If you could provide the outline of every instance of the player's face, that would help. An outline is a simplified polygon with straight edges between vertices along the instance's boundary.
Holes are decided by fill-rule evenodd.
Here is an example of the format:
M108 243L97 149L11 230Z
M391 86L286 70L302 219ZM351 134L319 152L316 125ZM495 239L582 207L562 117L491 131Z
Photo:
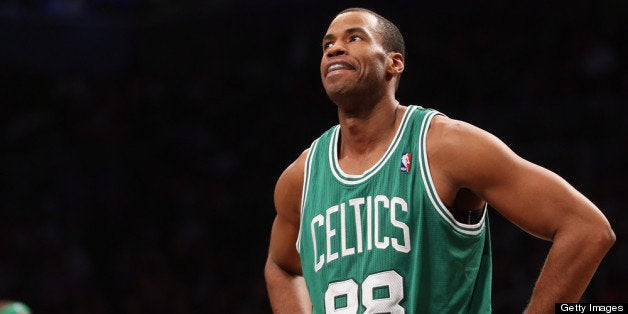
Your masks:
M380 89L387 78L386 65L388 57L387 53L381 44L381 36L377 29L377 18L366 12L348 12L338 16L332 21L322 42L323 52L320 68L323 85L329 96L333 99L335 95L369 92Z

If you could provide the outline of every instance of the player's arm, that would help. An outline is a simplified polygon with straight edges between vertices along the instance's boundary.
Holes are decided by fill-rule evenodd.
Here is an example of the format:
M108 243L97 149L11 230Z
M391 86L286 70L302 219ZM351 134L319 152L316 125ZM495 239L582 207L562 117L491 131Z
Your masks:
M300 207L303 179L304 160L307 153L304 152L299 158L284 171L278 180L275 189L274 198L277 215L272 226L268 257L265 268L265 277L271 305L274 313L311 313L311 304L302 274L299 255L296 249L296 243L298 235L300 219Z
M486 201L510 221L529 233L543 239L552 241L552 245L536 284L527 309L527 313L553 313L555 302L577 302L584 292L603 257L615 241L615 236L606 218L595 205L555 173L527 161L518 156L496 137L469 124L438 116L433 124L439 138L445 138L437 152L449 158L438 158L445 164L440 164L441 169L450 169L446 175L450 186L467 188Z

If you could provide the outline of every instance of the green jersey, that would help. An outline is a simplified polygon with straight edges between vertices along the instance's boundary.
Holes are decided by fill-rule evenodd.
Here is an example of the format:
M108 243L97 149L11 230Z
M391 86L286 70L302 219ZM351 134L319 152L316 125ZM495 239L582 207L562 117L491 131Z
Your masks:
M389 148L377 163L361 175L346 174L339 166L337 155L340 129L338 125L327 131L311 145L306 159L302 197L300 230L297 245L300 255L303 273L315 313L491 313L491 254L487 215L485 210L479 222L471 224L459 223L437 195L430 173L425 144L427 130L436 111L416 106L409 106Z

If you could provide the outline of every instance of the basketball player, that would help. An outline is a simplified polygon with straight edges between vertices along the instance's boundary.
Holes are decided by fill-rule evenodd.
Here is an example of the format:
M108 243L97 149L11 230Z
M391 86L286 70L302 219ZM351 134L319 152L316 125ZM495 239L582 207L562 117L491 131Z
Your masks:
M553 242L526 309L527 313L552 313L556 302L578 302L603 257L614 242L615 236L606 218L593 204L556 174L520 158L496 137L469 124L449 118L433 110L399 104L394 95L404 67L404 42L396 26L372 11L355 8L343 11L332 21L322 41L321 78L325 90L338 109L339 124L323 134L286 169L277 181L275 192L276 217L273 224L265 275L272 308L277 313L485 313L491 312L491 251L487 203L516 225L533 235Z

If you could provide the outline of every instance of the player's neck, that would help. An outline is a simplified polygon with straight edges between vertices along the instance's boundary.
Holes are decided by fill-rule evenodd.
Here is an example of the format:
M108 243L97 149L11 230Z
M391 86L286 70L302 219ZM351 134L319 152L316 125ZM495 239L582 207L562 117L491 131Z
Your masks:
M346 156L351 157L363 157L368 154L382 152L387 149L398 128L405 109L393 98L387 99L370 107L362 107L358 110L345 110L339 106L339 119L341 130L340 142L338 156L341 158Z

